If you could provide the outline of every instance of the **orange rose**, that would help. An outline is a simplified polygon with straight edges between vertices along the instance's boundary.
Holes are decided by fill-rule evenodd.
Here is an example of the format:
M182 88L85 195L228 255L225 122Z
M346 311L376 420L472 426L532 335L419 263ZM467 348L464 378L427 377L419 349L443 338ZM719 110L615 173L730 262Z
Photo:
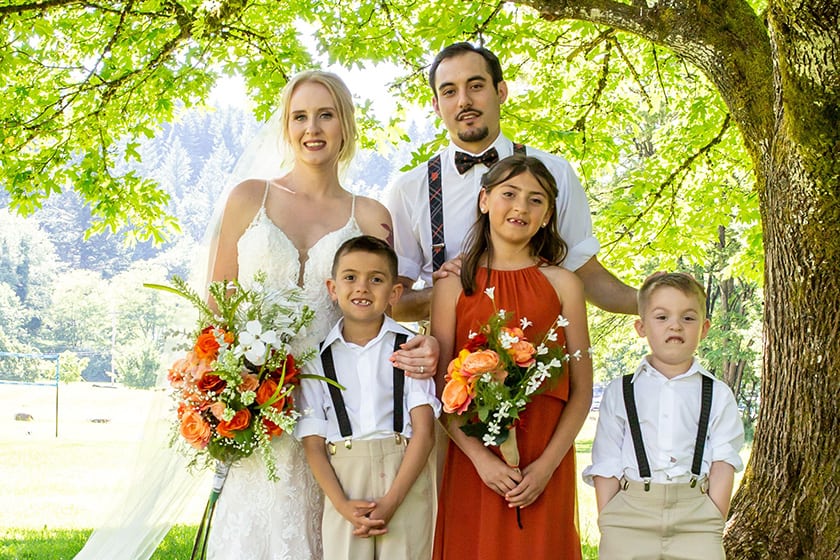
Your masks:
M187 409L183 414L181 418L180 433L189 444L197 449L204 449L210 441L211 432L211 428L209 424L199 413L191 409Z
M500 362L498 354L492 350L481 350L470 354L463 359L462 364L462 370L466 373L473 375L479 375L484 373L493 372L499 368Z
M224 421L220 422L217 428L219 435L228 438L234 439L235 435L233 432L243 430L249 426L251 421L251 413L246 407L236 412L234 416L231 420L226 422Z
M214 330L208 329L201 333L198 337L194 347L194 351L199 360L215 360L218 355L218 351L220 346L216 338Z
M205 373L212 370L212 360L200 359L194 351L190 351L184 359L184 366L183 373L189 375L193 381L201 379Z
M221 393L227 385L226 381L222 380L219 376L210 374L205 374L198 380L197 387L200 391L209 392L213 392L217 394Z
M225 334L223 334L223 338L226 344L231 345L229 344L233 344L234 340L234 335L232 332L226 331L221 331Z
M452 413L461 414L467 409L472 400L471 390L469 386L461 380L454 378L445 385L441 398L445 413Z
M217 420L222 420L224 412L228 406L222 401L217 401L212 403L209 407L210 411Z
M239 387L240 392L255 391L259 385L259 378L256 374L250 373L243 373L242 376L243 380Z
M183 387L184 377L184 373L188 366L188 362L184 357L176 361L168 371L168 380L173 387L178 388Z
M280 437L283 433L283 429L277 425L273 422L267 419L263 419L263 424L266 430L270 437Z
M284 384L292 384L296 382L300 371L296 364L294 357L291 353L286 356L285 365L286 369L285 374Z
M261 405L262 405L269 401L274 395L278 388L277 382L269 378L263 381L256 393L256 402ZM283 399L281 399L271 405L272 407L277 408L277 402L279 402Z
M513 344L507 351L517 366L524 367L529 367L534 364L536 360L534 357L536 350L532 344L526 340L520 338L519 342Z
M464 374L462 371L462 365L465 358L471 354L467 349L462 349L457 357L450 361L445 378L448 381L457 377L464 379Z

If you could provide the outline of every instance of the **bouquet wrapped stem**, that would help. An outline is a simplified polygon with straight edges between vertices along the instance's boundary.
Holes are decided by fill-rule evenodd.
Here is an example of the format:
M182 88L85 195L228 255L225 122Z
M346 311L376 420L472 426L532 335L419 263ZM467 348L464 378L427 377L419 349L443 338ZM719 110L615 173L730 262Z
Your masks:
M516 428L512 426L509 430L507 439L500 444L499 448L503 458L508 466L517 469L519 468L520 459L516 435Z
M513 468L520 472L519 466L520 460L516 434L516 427L514 426L508 430L508 436L499 446L502 457L509 467ZM516 507L517 524L521 530L523 526L521 519L521 511L520 507Z
M194 543L190 560L206 560L208 540L215 508L222 491L231 466L231 462L218 460L216 464L211 492L199 525Z

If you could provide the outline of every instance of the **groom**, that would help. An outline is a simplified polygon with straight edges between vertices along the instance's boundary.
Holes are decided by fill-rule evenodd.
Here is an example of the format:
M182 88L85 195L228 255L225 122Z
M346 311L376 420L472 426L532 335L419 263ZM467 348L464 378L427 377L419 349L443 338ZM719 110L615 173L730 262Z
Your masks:
M401 300L393 310L394 319L405 321L428 320L430 306L432 281L451 273L459 274L461 244L474 220L481 177L495 161L522 151L541 160L554 175L559 191L556 207L561 236L570 250L563 266L575 272L584 282L587 300L608 311L629 314L636 313L636 290L624 284L602 266L595 255L601 246L593 235L588 201L578 179L568 162L560 157L512 142L501 133L500 110L508 94L499 59L486 48L460 42L448 46L437 55L430 68L429 81L433 94L433 108L447 128L451 142L444 150L427 162L398 177L387 191L385 203L391 214L395 230L395 249L400 257L399 266L400 280L406 287ZM411 289L417 279L422 279L426 287L416 290Z

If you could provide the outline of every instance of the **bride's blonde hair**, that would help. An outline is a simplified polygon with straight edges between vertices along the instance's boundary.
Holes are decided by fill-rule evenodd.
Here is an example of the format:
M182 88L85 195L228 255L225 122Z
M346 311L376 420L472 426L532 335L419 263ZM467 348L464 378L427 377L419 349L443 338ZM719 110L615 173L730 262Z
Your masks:
M336 106L337 115L341 127L343 143L339 152L338 162L343 165L349 164L355 154L357 137L358 133L355 118L355 108L351 93L341 78L330 72L315 70L307 70L297 74L288 81L281 94L282 130L282 136L287 145L291 144L288 129L288 121L292 96L297 87L304 83L315 83L324 86L329 92Z

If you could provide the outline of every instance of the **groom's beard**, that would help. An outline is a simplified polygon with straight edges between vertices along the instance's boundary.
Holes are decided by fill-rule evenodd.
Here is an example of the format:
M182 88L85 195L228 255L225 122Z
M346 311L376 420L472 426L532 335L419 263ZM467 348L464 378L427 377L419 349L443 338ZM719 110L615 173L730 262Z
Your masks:
M489 130L488 127L482 127L470 129L466 131L459 131L457 134L458 138L463 142L468 143L472 143L480 141L486 139L489 134Z

